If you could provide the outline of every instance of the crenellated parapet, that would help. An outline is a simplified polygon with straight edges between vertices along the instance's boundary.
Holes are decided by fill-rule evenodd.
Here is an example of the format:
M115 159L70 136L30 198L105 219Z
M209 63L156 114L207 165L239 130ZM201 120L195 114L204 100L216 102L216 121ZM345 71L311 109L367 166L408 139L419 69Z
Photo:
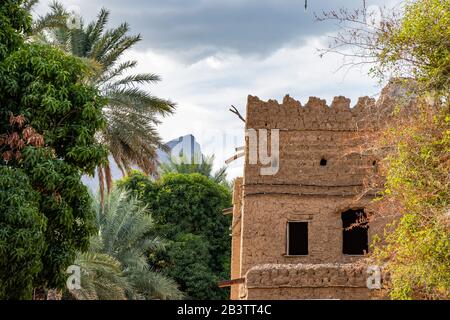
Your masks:
M357 104L350 108L350 99L342 96L336 96L329 107L325 100L315 97L310 97L308 101L304 106L298 101L286 95L281 104L274 100L270 100L266 102L262 101L257 97L251 96L248 97L247 112L247 128L260 129L265 128L269 129L274 128L282 130L303 130L354 131L364 129L375 129L392 116L394 109L394 105L378 106L374 98L364 97L359 98Z
M399 105L409 104L414 99L405 91L400 90L397 82L391 81L383 90L381 95L378 100L366 96L360 97L355 105L351 106L351 102L349 98L342 96L336 96L329 106L326 102L326 100L315 97L310 97L308 101L304 106L298 101L287 95L283 99L282 103L272 99L267 101L262 101L258 97L249 95L247 103L247 128L260 129L272 129L310 131L314 130L341 131L376 130L394 116L394 112Z

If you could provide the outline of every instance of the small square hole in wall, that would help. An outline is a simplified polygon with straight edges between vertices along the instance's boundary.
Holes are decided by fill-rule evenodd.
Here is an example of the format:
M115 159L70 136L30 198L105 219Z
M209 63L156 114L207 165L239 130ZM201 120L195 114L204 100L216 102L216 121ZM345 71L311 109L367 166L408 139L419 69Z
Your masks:
M324 158L323 157L320 161L320 166L326 166L327 164L327 160Z
M293 221L287 223L287 255L308 255L308 222L303 222Z

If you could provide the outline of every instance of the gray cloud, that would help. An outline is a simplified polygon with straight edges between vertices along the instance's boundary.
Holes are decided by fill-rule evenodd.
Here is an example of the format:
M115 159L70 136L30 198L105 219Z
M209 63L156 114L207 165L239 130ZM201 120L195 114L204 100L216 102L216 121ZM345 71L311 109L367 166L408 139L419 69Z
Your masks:
M351 98L355 103L358 96L377 94L376 80L367 77L366 69L348 72L334 72L341 62L340 58L332 54L320 59L315 49L326 45L325 33L335 30L333 25L313 22L313 12L360 5L363 0L308 0L310 6L305 14L303 7L304 0L115 0L64 0L64 5L77 5L86 21L91 21L103 6L111 10L110 27L125 21L130 23L133 33L140 33L144 39L140 45L127 52L125 58L137 60L139 72L152 72L162 76L163 82L147 87L154 95L174 100L179 106L174 116L166 118L158 129L164 139L169 140L185 134L195 134L206 154L216 154L215 168L222 166L225 159L232 155L234 148L243 144L244 132L241 122L227 110L230 104L236 105L244 114L247 94L257 95L263 99L276 98L280 100L287 93L305 104L309 96L325 97L330 104L333 96L342 94ZM229 171L230 177L242 175L242 160L233 163ZM42 0L35 13L42 14L47 11L47 0ZM400 0L367 0L368 5L396 2Z
M198 58L221 51L228 50L247 55L249 54L266 55L281 47L300 42L307 37L316 36L332 30L333 26L328 23L314 23L313 13L345 6L349 8L362 5L362 0L345 1L341 0L332 1L326 0L308 0L308 11L304 12L304 0L146 0L100 0L96 1L86 0L65 1L66 5L74 4L79 6L84 17L88 19L93 19L102 6L111 10L111 25L116 25L121 22L126 21L130 23L133 30L140 33L144 39L139 48L155 48L191 58ZM367 5L384 3L380 0L367 1Z

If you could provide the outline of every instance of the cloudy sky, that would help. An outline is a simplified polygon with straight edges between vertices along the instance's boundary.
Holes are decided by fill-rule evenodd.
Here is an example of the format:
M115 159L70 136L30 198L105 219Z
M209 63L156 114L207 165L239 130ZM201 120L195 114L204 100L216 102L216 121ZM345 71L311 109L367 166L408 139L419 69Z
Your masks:
M352 8L361 6L363 0L308 0L308 11L304 11L304 0L66 0L62 2L68 7L80 12L86 21L91 21L103 6L111 11L110 27L125 21L129 23L133 33L140 33L144 40L127 54L126 59L138 60L138 71L156 73L162 77L163 81L148 88L153 94L176 101L178 107L175 115L163 120L159 130L165 141L190 133L195 135L205 154L216 154L216 167L221 166L226 158L234 154L234 148L243 144L243 123L227 109L234 104L244 115L247 95L255 95L263 99L276 99L280 101L286 93L305 104L309 96L318 96L330 102L334 95L344 95L356 102L357 97L365 95L376 96L380 89L375 81L366 75L367 70L354 69L349 72L336 71L342 59L331 55L320 58L316 49L326 47L329 35L336 31L334 24L314 22L314 13L343 7ZM397 4L397 0L366 0L368 6L391 6ZM229 167L229 175L233 177L242 174L242 161L237 161ZM43 0L35 9L35 14L45 14L49 1Z

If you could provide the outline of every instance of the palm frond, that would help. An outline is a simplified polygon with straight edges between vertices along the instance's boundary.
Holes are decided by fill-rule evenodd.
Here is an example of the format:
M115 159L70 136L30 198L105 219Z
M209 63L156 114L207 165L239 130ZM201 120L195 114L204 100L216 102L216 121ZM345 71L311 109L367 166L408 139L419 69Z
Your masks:
M156 74L148 73L133 74L129 71L137 65L136 61L121 61L123 54L141 40L140 35L129 35L130 27L126 22L112 29L106 29L109 18L109 10L101 9L96 19L86 26L82 24L80 29L69 29L65 23L69 14L61 3L54 1L50 6L50 12L46 15L38 18L34 25L34 40L44 42L58 47L65 51L86 59L90 64L89 82L96 86L108 102L108 106L103 110L108 126L104 131L98 134L102 143L107 145L114 159L122 172L129 172L134 165L147 173L157 175L157 169L158 163L156 149L164 146L155 128L160 122L159 116L167 116L174 112L176 105L169 100L156 97L141 87L160 81L160 77ZM105 166L102 170L102 180L111 179L109 170ZM103 185L109 185L104 180Z
M153 221L146 208L135 198L131 197L123 190L114 189L105 199L102 212L97 206L97 220L99 224L99 235L91 242L91 248L103 254L113 257L120 265L129 284L124 283L122 287L128 298L135 299L160 299L177 298L182 295L174 282L160 274L156 274L148 265L147 256L150 251L163 249L164 245L160 238L152 235ZM98 198L95 205L100 203Z
M64 7L59 1L54 1L49 4L50 12L43 16L39 16L33 24L32 29L32 34L37 34L45 30L50 30L56 28L67 28L66 21L67 23L68 13Z
M106 300L122 300L126 299L126 292L130 290L131 286L128 279L124 274L120 262L115 259L111 256L103 253L88 252L86 253L78 253L75 264L81 267L81 289L70 290L70 292L77 300L91 300L95 299Z
M34 6L40 1L38 0L25 0L22 5L23 8L28 11L31 11Z
M164 250L164 242L153 234L153 222L146 207L142 205L140 201L128 195L124 190L114 189L107 196L102 206L99 196L95 197L93 203L97 218L99 233L91 239L90 250L86 253L79 253L75 263L81 267L82 272L81 289L69 291L77 299L100 299L104 300L115 299L178 299L183 296L175 282L152 270L147 261L147 257L150 252Z
M112 70L107 70L98 76L97 81L100 85L113 79L117 77L118 77L122 76L124 72L125 72L129 69L136 67L137 63L136 61L126 61L121 63L116 67L112 68Z
M156 130L152 125L152 122L155 121L154 116L150 116L137 112L123 110L111 110L106 116L108 120L108 125L102 132L102 139L109 147L110 151L114 158L116 163L126 171L130 170L132 166L138 166L148 174L156 174L157 159L156 150L163 145L161 139Z
M114 81L114 86L123 86L121 85L128 86L133 86L137 84L141 84L154 83L160 81L160 77L159 76L155 74L148 73L146 74L136 74L127 76L115 82Z
M113 85L112 87L107 90L108 101L111 106L122 105L128 106L133 105L137 105L142 108L144 107L154 112L164 116L173 113L175 106L175 104L169 101L153 96L146 91L136 87L128 88L124 87L118 88Z
M135 36L124 36L118 39L112 37L109 42L107 47L100 59L99 56L99 61L103 64L106 69L112 66L116 63L126 50L130 49L133 46L138 42L142 40L141 35Z
M106 31L98 40L99 41L94 42L90 52L88 52L88 56L97 60L101 62L104 60L104 57L108 52L116 47L118 42L121 41L122 37L126 37L126 35L129 30L129 26L127 23L123 23L118 27L114 29Z
M173 300L177 300L182 299L185 295L177 288L177 284L173 280L166 277L162 274L158 272L150 272L146 270L136 271L130 274L130 278L131 278L139 295L148 298L164 300L170 299Z
M226 172L227 168L228 167L224 166L217 171L216 171L212 177L212 178L215 182L220 184L221 183L226 182L227 174Z
M87 26L86 30L86 34L88 39L91 45L92 44L99 40L101 34L103 33L108 22L109 17L110 13L107 9L103 8L102 8L99 13L97 17L97 20L92 22Z

